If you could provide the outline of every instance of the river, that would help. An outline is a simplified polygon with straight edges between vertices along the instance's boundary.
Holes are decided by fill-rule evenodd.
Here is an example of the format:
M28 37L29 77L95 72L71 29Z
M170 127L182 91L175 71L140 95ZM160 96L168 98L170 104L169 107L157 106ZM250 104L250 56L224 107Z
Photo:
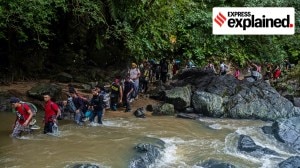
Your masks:
M266 168L273 168L281 161L291 156L280 144L275 142L274 138L268 136L262 133L261 126L266 125L270 125L270 123L257 120L244 120L222 119L202 118L199 120L189 120L166 116L152 117L141 119L133 117L120 118L108 118L104 119L104 126L91 127L87 126L80 127L75 125L70 121L60 121L60 136L57 137L41 134L42 129L34 131L33 135L23 135L22 140L10 138L11 126L15 118L14 113L2 112L0 114L1 121L0 124L0 163L1 167L27 168L38 168L42 167L53 168L67 168L77 163L93 163L101 167L122 168L127 167L134 154L134 146L142 142L151 142L151 139L159 139L165 142L166 148L161 159L150 167L174 168L173 167L187 168L192 167L196 168L196 164L202 161L212 158L228 162L238 167L247 168L259 167ZM281 154L284 158L270 157L256 158L242 154L237 151L237 143L239 134L245 134L251 136L257 144L274 150ZM40 118L39 125L41 125Z

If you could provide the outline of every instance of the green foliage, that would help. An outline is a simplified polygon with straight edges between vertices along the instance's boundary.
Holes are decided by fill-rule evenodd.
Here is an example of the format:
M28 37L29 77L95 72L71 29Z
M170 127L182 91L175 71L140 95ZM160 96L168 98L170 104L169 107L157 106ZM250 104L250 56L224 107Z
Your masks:
M17 42L22 43L29 41L33 41L37 43L41 48L46 48L48 43L47 42L53 35L51 32L50 27L51 23L57 19L56 10L59 8L65 8L62 0L30 0L32 1L25 0L11 1L7 1L1 0L0 19L0 28L1 32L0 39L12 40L13 36Z
M214 62L223 59L233 62L241 66L246 66L249 61L278 63L287 58L295 64L300 58L300 28L296 26L296 34L291 36L248 36L212 35L212 8L219 6L245 7L258 6L268 6L281 7L290 6L295 8L296 14L295 18L299 18L300 0L294 0L207 0L82 0L22 0L14 1L0 0L0 43L7 44L4 50L8 50L8 61L13 62L19 59L14 55L22 56L23 52L41 59L37 63L42 64L49 56L61 61L60 57L67 55L66 62L76 59L83 62L87 59L100 59L104 56L106 60L119 60L115 57L130 60L139 60L147 58L154 58L159 59L163 57L169 58L190 59L201 65L210 60ZM297 19L295 25L300 25L300 20ZM53 54L44 54L40 51L48 52ZM50 50L59 50L60 52L53 52ZM70 54L63 54L66 50ZM19 53L13 53L16 49Z

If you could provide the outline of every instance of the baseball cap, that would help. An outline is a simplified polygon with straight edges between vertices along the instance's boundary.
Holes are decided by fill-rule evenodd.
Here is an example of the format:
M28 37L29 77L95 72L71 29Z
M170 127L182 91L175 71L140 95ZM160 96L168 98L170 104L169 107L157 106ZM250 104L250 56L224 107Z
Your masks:
M20 102L20 99L15 97L11 97L10 99L10 103L16 103Z

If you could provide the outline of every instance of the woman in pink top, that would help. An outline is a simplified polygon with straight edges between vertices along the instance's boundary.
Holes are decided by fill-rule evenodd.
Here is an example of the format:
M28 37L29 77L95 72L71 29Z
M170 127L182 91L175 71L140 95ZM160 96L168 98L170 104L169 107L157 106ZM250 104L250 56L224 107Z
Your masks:
M239 69L237 67L234 74L234 77L237 79L239 79L240 73Z

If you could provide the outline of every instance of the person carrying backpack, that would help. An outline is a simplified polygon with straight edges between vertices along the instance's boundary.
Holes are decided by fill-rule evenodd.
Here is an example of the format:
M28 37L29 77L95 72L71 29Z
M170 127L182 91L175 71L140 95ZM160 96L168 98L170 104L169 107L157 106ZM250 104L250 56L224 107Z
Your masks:
M61 114L61 111L56 103L54 103L51 99L50 93L44 93L43 96L45 102L44 109L45 113L44 120L44 134L50 133L54 133L53 127L57 127L58 118Z
M87 105L88 101L87 100L80 97L74 92L70 92L72 99L74 105L76 110L75 111L75 122L79 125L83 125L83 120L84 114L87 110Z
M134 85L129 76L126 76L126 79L124 83L123 96L123 102L125 107L126 105L126 109L125 112L129 112L131 111L130 102L130 98L132 93L134 89Z
M226 75L227 72L229 68L223 61L219 62L221 63L220 66L220 75Z
M21 103L19 98L13 97L11 98L10 99L10 104L11 102L13 108L15 108L16 112L16 119L14 123L13 128L12 137L15 138L20 137L22 132L30 132L29 124L33 116L33 113L28 105L24 103L24 104Z
M161 66L160 73L161 74L160 77L162 82L165 83L166 83L168 71L168 64L165 58L163 58L160 63L160 68Z
M103 124L102 122L102 118L104 114L104 109L105 105L104 100L104 96L99 93L97 89L93 89L92 92L93 96L91 100L90 106L92 110L92 115L89 120L92 124L93 123L96 116L97 116L98 121L96 122L99 124Z

